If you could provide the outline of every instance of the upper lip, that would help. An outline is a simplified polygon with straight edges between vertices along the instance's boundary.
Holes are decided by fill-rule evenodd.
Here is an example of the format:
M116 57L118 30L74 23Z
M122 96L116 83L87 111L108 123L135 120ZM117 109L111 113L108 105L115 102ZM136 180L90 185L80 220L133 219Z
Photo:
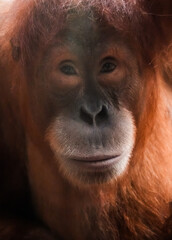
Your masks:
M83 162L91 162L89 163L94 162L100 162L107 161L114 158L116 158L120 155L115 154L117 155L109 155L111 156L106 155L90 156L83 156L85 157L81 156L78 157L74 156L76 157L71 157L71 159L76 161Z

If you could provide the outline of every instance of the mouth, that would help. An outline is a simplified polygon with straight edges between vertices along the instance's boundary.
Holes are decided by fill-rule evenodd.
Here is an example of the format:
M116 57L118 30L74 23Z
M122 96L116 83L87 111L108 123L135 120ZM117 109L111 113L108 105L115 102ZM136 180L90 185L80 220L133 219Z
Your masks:
M81 168L86 168L88 170L97 171L101 171L106 170L110 168L119 161L120 157L120 155L108 156L102 155L100 156L96 156L78 157L73 157L69 159L74 162L75 162L76 165Z

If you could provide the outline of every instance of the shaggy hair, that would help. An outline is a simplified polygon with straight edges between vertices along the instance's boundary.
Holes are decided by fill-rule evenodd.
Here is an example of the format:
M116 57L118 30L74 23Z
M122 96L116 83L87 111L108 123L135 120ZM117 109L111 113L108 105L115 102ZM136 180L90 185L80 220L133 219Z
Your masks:
M168 89L165 85L165 81L169 82L171 74L171 58L167 50L170 38L166 31L164 21L168 22L168 16L159 17L160 13L159 9L155 7L158 1L153 1L133 0L22 0L16 0L9 11L0 5L0 12L2 12L0 32L0 82L1 86L0 93L1 132L2 137L0 141L1 155L9 164L2 163L5 175L0 177L6 189L11 187L11 196L13 192L18 193L20 197L12 196L14 203L18 202L26 185L20 182L18 174L24 170L24 160L26 156L24 140L27 131L23 127L23 122L27 121L20 111L21 103L20 99L25 75L25 66L32 68L32 61L39 52L47 44L63 29L70 20L70 16L74 14L85 14L99 22L105 22L117 30L134 45L137 50L138 60L145 69L143 80L144 91L140 90L140 102L136 103L141 107L141 113L137 120L137 135L136 144L127 170L124 175L110 183L83 190L71 187L72 197L71 202L75 211L76 215L71 224L71 228L80 230L76 239L81 239L81 232L85 239L98 239L133 240L160 239L163 234L163 227L170 214L169 205L171 198L172 183L170 181L170 173L172 150L172 130L170 106L172 98L167 98ZM3 222L0 226L0 238L4 237L6 233L11 231L10 227L5 233L1 230L5 228ZM14 171L17 180L12 185L13 179L9 174ZM2 201L5 206L5 193L9 199L8 190L2 190L5 192ZM5 183L6 174L10 184ZM3 149L9 149L8 156ZM14 46L12 54L10 45ZM164 11L168 8L164 6ZM12 167L8 171L8 166Z

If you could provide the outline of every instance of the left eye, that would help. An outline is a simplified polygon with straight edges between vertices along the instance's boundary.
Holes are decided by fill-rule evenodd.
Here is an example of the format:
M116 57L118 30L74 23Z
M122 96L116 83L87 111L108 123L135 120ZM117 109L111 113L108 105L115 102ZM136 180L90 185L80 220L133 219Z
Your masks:
M104 63L100 71L102 73L108 73L112 72L116 69L117 65L115 63L107 62L105 63Z

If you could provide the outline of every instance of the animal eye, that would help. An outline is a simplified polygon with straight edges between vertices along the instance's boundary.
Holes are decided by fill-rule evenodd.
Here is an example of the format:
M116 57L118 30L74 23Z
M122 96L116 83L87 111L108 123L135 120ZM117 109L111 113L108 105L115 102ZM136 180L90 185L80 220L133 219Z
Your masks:
M107 62L103 64L101 69L100 72L103 73L108 73L112 72L116 69L117 65L115 63L109 62Z
M60 71L66 75L76 75L77 73L74 67L70 65L66 64L67 65L64 65L60 67Z

